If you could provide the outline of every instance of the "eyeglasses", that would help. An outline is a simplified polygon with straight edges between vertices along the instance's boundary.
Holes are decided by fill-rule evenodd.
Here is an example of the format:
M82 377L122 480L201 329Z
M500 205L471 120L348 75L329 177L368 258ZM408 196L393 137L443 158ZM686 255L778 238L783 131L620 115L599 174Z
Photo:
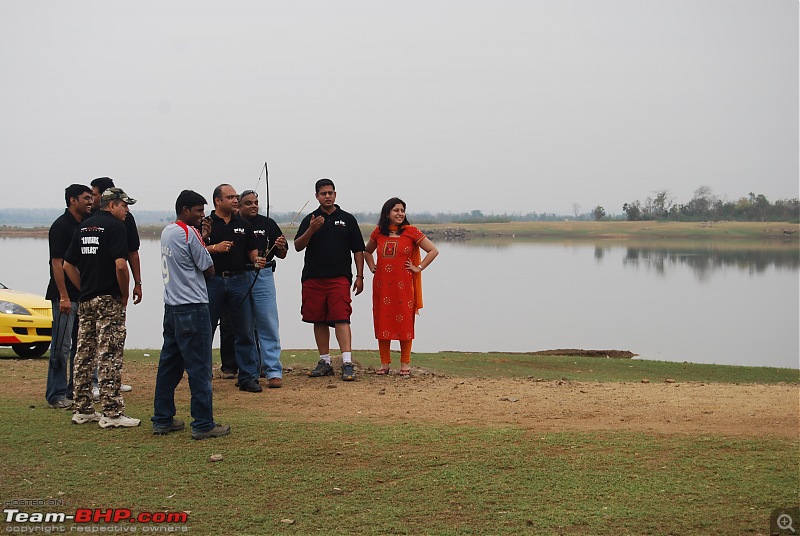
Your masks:
M258 197L258 193L256 191L252 190L246 190L240 194L240 198L242 198L249 195L253 195L257 197Z
M335 191L322 191L317 193L317 195L322 196L333 196L335 195Z

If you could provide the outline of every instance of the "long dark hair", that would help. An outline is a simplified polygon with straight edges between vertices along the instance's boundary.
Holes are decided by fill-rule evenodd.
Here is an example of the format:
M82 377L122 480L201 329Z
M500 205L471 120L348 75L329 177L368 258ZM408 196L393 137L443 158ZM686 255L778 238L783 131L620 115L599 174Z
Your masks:
M396 197L393 197L386 201L382 207L378 225L380 233L388 237L390 233L389 225L390 227L389 216L392 209L398 204L401 204L405 210L406 208L406 203L402 200ZM411 225L406 216L396 234L401 234L403 230L403 226Z

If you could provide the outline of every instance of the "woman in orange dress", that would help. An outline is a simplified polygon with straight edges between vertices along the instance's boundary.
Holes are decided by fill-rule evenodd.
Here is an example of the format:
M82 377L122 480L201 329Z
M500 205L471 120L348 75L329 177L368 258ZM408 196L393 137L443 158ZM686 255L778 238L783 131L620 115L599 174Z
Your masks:
M390 340L400 340L401 352L400 376L410 375L410 360L415 318L422 306L422 295L421 272L430 265L438 254L438 249L422 232L407 221L405 210L407 204L397 197L388 200L383 206L378 224L366 245L365 260L373 275L373 311L375 335L378 340L382 366L376 374L388 374L390 369ZM420 260L420 249L426 252L424 259ZM377 251L377 263L372 255Z

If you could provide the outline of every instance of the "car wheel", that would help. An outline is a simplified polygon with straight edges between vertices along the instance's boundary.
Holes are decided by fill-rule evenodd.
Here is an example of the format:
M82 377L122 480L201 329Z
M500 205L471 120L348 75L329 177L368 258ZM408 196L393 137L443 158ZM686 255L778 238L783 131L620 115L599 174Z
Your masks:
M37 358L42 356L49 349L50 343L46 342L39 342L41 343L23 344L12 344L11 346L13 350L19 357L30 358Z

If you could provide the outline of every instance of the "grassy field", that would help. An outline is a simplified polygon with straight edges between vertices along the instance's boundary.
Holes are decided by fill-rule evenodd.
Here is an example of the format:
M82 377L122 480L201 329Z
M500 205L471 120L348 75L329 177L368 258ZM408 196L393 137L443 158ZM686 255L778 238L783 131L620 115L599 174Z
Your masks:
M663 239L667 238L682 239L731 240L789 240L797 244L800 237L800 224L775 222L670 222L648 221L644 222L612 221L557 221L555 222L518 222L500 223L419 225L426 229L435 229L455 228L464 229L470 236L493 237L577 238L596 239L613 238L644 239Z
M622 431L594 432L543 432L511 426L458 426L404 421L394 424L320 419L310 422L299 417L277 418L229 398L215 398L215 408L236 431L224 439L192 442L185 433L153 438L147 422L132 430L102 430L93 425L70 426L68 413L44 408L39 391L47 361L15 360L5 348L0 353L6 373L0 380L0 414L3 430L0 446L3 474L0 489L3 500L36 499L63 501L67 514L78 508L128 508L135 512L189 512L188 523L175 529L203 534L768 534L770 510L797 504L800 485L799 441L776 437L647 434ZM515 354L469 354L465 353L414 354L414 366L438 374L467 378L528 377L535 359L535 377L603 382L656 381L798 383L798 370L698 365L633 360ZM155 370L157 351L128 350L125 357L129 366ZM129 415L150 416L153 402L142 391L128 400ZM313 351L286 350L283 362L310 366L317 358ZM188 397L178 398L179 414L188 414ZM210 463L211 454L223 454L224 462ZM145 530L143 525L122 524L119 528ZM360 358L375 362L375 355L360 351ZM47 506L40 511L60 511Z

